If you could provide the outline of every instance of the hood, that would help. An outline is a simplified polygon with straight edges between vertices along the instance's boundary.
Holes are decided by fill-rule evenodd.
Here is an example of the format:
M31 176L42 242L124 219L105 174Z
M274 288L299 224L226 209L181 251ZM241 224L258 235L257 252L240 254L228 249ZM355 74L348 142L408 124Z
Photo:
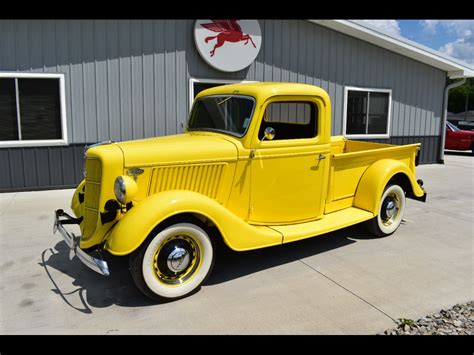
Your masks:
M186 133L182 134L116 143L123 153L125 167L155 165L165 163L186 163L200 161L223 161L236 160L237 156L237 149L231 138L221 136L223 135L199 133Z

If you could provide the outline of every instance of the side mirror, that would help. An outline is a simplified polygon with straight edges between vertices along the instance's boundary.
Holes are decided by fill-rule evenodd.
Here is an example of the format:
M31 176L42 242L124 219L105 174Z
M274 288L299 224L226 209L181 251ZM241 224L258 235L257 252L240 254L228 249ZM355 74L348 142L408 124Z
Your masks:
M262 139L262 141L266 139L267 140L273 140L276 134L274 128L270 127L266 127L264 131L264 139Z

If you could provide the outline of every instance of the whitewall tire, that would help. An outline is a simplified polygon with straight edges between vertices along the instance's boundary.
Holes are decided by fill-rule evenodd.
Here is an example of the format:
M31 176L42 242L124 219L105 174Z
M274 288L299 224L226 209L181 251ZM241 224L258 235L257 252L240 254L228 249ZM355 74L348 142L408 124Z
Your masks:
M193 223L177 223L165 228L149 238L139 249L130 256L130 269L133 280L139 289L148 296L156 300L171 300L178 299L197 291L212 269L214 257L214 250L210 237L204 229Z
M406 202L405 191L398 185L394 184L392 185L388 185L384 191L380 200L380 204L377 216L369 221L367 225L371 233L379 237L387 236L393 234L398 228L403 218L405 210Z

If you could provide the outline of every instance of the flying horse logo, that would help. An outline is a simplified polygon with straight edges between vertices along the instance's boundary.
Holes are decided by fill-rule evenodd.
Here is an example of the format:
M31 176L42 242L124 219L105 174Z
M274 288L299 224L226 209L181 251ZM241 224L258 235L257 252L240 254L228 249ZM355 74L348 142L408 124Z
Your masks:
M237 20L212 20L211 19L212 23L201 24L201 26L211 31L219 33L219 34L215 36L205 37L205 43L206 43L217 38L217 42L214 47L210 52L210 56L213 57L216 49L220 47L226 42L235 42L246 41L243 45L247 45L249 41L250 41L255 49L256 46L249 34L244 34Z

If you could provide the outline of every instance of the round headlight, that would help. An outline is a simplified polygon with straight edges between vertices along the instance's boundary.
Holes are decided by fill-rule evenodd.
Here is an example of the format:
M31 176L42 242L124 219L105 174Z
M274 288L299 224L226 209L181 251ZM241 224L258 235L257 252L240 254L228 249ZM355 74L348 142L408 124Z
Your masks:
M126 204L132 200L138 188L136 182L131 178L127 176L118 176L115 181L114 188L115 195L117 200L122 204Z

